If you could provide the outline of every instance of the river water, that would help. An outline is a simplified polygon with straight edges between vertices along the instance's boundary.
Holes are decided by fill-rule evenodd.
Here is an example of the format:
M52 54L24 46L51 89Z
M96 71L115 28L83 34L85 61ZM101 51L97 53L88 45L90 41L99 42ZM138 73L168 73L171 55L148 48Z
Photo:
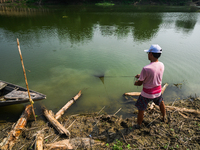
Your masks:
M194 12L194 9L188 7L124 6L103 7L93 6L68 6L45 8L32 8L28 9L10 8L0 6L0 79L12 83L25 87L25 83L21 64L17 46L16 39L19 38L22 53L30 89L46 94L47 99L40 101L34 103L36 114L41 115L41 106L45 105L47 108L57 112L61 107L81 90L83 95L66 113L70 114L83 113L98 111L105 106L105 111L110 114L115 113L119 108L123 109L118 113L126 117L131 116L133 113L126 110L128 104L123 104L126 100L123 96L124 92L141 91L142 87L135 87L133 84L135 75L141 72L142 67L148 64L147 54L143 50L149 48L151 44L159 44L163 50L162 56L159 60L165 64L165 70L163 79L163 83L170 84L164 94L165 103L168 103L180 98L186 98L189 96L200 96L199 66L200 62L200 13ZM11 106L1 107L0 113L5 115L0 117L0 120L18 118L24 108L25 104L20 104ZM132 109L136 109L133 102ZM103 79L98 77L103 75ZM180 86L173 86L177 84Z

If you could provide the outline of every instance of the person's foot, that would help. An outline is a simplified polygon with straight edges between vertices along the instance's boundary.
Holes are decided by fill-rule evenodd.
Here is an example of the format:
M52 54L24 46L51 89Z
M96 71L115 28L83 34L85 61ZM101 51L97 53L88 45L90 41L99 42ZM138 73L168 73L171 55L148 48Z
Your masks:
M135 129L140 129L141 127L141 125L137 124L135 125L134 126Z
M162 118L162 122L167 123L167 117L166 116Z

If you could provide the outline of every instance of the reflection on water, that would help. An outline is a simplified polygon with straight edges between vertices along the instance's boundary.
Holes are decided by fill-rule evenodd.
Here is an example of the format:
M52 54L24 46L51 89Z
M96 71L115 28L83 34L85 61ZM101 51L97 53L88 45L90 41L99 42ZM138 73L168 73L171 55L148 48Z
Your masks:
M181 29L185 32L187 33L193 30L196 24L198 16L198 14L194 13L189 13L187 14L179 14L181 15L177 18L179 18L176 22L176 26L178 30L182 30Z
M14 122L19 119L20 115L21 115L25 108L25 106L20 104L16 104L18 105L7 106L1 107L1 111L0 109L1 114L0 121L1 119L0 124L1 122L5 122L9 121Z
M159 29L159 26L162 22L162 14L158 13L154 14L142 14L142 16L137 14L136 13L136 17L134 17L135 21L134 25L134 29L137 29L133 31L134 39L141 41L145 41L150 40L156 35Z
M149 63L146 55L143 50L149 48L152 43L158 43L163 49L163 53L160 59L165 65L165 71L163 81L169 83L169 86L165 92L164 97L167 102L173 101L177 96L183 98L193 94L199 95L199 72L198 68L200 53L198 49L200 46L199 40L200 21L200 17L199 13L189 12L190 8L183 8L177 13L177 9L169 7L164 11L163 7L120 6L103 8L95 6L67 6L62 8L36 9L7 9L0 7L0 18L1 22L0 27L0 61L1 65L0 79L20 85L25 86L23 75L16 43L16 38L19 38L24 61L27 73L30 89L38 91L47 95L47 100L35 102L36 112L41 113L39 108L43 105L55 112L59 110L63 105L81 90L83 94L80 99L68 111L68 113L80 113L100 110L103 106L107 106L105 111L109 113L115 113L119 108L123 108L120 113L126 116L130 115L126 109L125 99L122 93L133 91L141 91L142 87L133 87L134 75L140 73L143 66ZM183 83L181 89L173 85ZM8 106L8 110L12 111L13 106ZM135 109L134 104L131 108Z

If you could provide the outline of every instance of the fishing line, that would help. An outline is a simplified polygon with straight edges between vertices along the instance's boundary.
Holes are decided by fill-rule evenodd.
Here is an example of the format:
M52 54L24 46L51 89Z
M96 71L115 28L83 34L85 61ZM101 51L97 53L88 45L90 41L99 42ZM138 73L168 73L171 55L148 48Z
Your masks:
M104 84L105 83L103 83L105 90L106 94L108 98L109 99L110 99L108 95L108 93Z
M99 78L103 84L105 91L106 95L104 96L108 98L108 100L111 100L110 96L108 94L106 87L104 83L104 77L106 76L99 76Z
M138 82L138 78L134 77L133 86L137 80ZM138 85L137 88L138 90Z

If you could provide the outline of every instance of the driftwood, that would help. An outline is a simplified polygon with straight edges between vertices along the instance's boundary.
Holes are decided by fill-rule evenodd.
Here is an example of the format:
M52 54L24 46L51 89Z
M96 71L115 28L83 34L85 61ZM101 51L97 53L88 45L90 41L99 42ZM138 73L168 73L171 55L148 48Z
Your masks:
M166 106L166 109L170 111L170 110L174 111L172 110L176 110L180 112L192 113L198 115L200 115L200 111L198 110L192 109L182 108L171 106Z
M50 111L45 108L43 109L44 113L45 116L48 120L55 128L59 133L60 134L64 134L68 136L70 135L69 131L55 119L53 114L52 111Z
M32 112L31 109L32 111L32 107L31 105L27 105L25 110L22 114L18 121L17 122L15 126L10 132L8 135L8 137L3 140L1 144L0 142L0 149L3 150L9 150L7 149L11 150L14 145L16 141L19 137L23 129L26 125L27 121L30 116Z
M49 144L47 144L45 145L46 149L44 150L58 149L73 149L72 145L69 143L69 139L68 139L66 140L65 140L53 143Z
M44 138L44 134L40 132L39 131L36 137L35 148L35 150L43 150L43 144Z
M174 110L181 112L192 113L198 115L200 115L200 111L198 110L192 109L182 108L171 106L165 106L166 110L169 111L176 111ZM153 103L147 108L151 109L155 108L154 107L158 109L159 109L159 106L158 106ZM183 116L183 114L180 114L185 118L189 118L187 116Z
M124 93L124 95L129 96L138 96L142 93L140 92L127 92L129 93Z
M55 119L59 119L61 116L62 115L63 115L66 110L81 96L81 91L79 91L79 93L75 96L64 106L55 114Z
M188 119L188 116L185 115L180 112L178 112L183 118Z
M70 132L62 125L56 120L59 119L70 106L81 96L81 91L79 91L79 93L75 96L63 107L55 114L57 115L54 115L52 111L46 110L48 109L44 108L44 114L45 116L48 120L55 128L59 133L60 134L64 134L68 136L70 136Z
M127 92L129 93L124 93L124 95L129 96L138 96L142 93L140 92ZM166 82L162 88L162 94L163 94L168 85Z
M76 148L88 149L98 144L102 144L98 141L94 140L90 138L74 138L72 139L68 139L64 140L49 144L45 144L45 150L60 149L78 149Z
M166 82L162 88L162 93L161 91L162 95L166 89L168 85Z

